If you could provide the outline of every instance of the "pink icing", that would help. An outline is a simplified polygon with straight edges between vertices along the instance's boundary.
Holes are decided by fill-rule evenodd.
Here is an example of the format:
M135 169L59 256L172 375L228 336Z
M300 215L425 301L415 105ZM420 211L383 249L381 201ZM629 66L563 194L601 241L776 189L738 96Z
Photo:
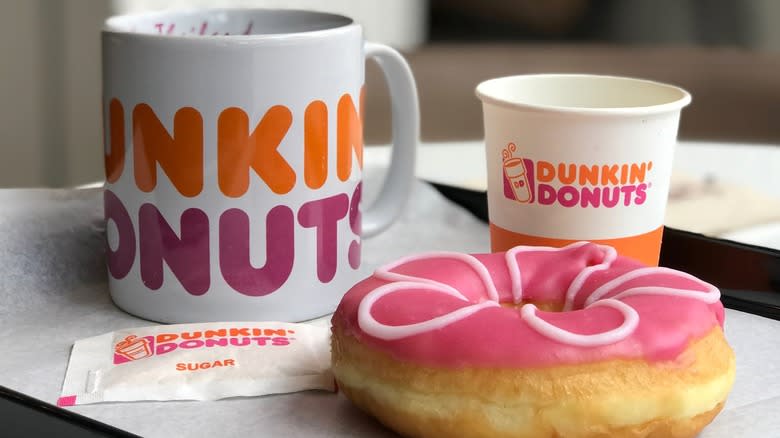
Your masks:
M473 366L521 367L585 363L617 358L662 361L676 359L692 340L704 335L717 325L723 326L724 311L716 288L688 274L666 268L646 267L633 259L617 256L613 248L579 241L564 248L534 247L516 247L504 253L485 254L433 253L407 257L377 269L374 275L359 283L345 295L334 317L334 322L365 343L403 360L446 367ZM563 303L564 312L539 311L534 304L525 304L519 309L503 307L499 303L520 303L524 301Z

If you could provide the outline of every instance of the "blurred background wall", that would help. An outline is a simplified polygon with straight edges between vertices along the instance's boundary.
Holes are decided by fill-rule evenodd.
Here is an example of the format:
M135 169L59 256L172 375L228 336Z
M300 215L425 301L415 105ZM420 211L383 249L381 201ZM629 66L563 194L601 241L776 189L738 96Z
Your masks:
M247 6L300 7L349 14L365 25L368 37L397 47L408 56L420 88L424 140L480 139L481 121L478 102L473 97L473 86L485 77L540 71L568 71L625 74L675 82L693 91L694 104L686 111L681 128L681 138L739 141L780 142L780 125L773 120L780 107L780 17L780 2L772 0L513 0L286 0L0 0L0 187L46 186L57 187L102 180L102 151L99 29L105 17L115 13L194 6ZM389 100L376 68L369 66L367 73L368 94L366 132L366 143L389 142Z

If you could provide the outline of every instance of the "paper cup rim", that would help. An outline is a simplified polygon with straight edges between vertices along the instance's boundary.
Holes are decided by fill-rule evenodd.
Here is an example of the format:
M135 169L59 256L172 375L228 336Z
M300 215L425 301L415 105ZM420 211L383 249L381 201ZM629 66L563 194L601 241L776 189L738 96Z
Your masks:
M677 86L661 82L639 78L623 76L586 74L550 73L544 74L513 75L489 79L479 83L475 89L475 94L482 102L512 109L542 112L549 112L588 115L630 116L648 115L677 111L690 104L692 97L687 91ZM677 98L663 102L645 105L596 107L557 105L524 101L498 96L495 90L489 89L500 83L511 81L550 80L557 79L590 80L611 80L628 83L638 86L652 86L664 91L676 94Z

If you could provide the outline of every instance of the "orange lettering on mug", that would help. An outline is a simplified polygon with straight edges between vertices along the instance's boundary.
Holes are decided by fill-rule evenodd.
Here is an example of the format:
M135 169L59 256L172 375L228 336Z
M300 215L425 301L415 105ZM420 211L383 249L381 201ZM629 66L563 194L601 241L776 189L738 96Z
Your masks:
M133 111L133 133L134 171L136 183L139 189L145 192L150 192L155 188L157 179L157 162L178 191L184 196L191 197L198 195L203 188L203 124L201 115L196 109L189 107L180 108L174 115L173 136L169 134L150 106L142 103L137 105Z
M337 127L337 173L340 180L345 182L349 177L352 170L352 152L354 148L358 161L359 166L362 170L363 140L362 121L364 93L364 89L361 89L360 102L360 115L356 110L353 100L349 94L345 94L339 99L337 111L338 112Z
M109 137L110 153L104 155L105 172L107 181L111 183L116 182L122 174L125 160L125 140L124 117L124 110L122 104L118 99L115 98L110 100L109 109Z
M289 192L295 185L296 175L292 168L277 150L292 123L292 114L286 106L276 105L268 110L250 135L249 130L249 118L243 110L233 107L225 109L219 116L217 130L218 166L218 178L221 191L228 197L240 197L248 190L250 166L257 173L274 193L281 194Z
M587 184L594 186L598 185L599 179L599 169L598 165L587 166L585 165L579 165L579 183L582 187Z
M315 100L308 105L305 111L304 118L304 177L306 184L309 188L316 189L320 188L326 181L328 172L328 112L326 104L320 100Z

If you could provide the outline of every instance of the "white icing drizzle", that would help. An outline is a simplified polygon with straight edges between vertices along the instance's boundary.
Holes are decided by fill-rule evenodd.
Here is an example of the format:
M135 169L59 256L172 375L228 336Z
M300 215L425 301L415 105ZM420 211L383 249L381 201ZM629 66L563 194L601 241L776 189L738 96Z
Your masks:
M379 268L375 272L375 277L388 282L365 295L358 308L358 324L364 332L379 339L395 340L442 328L468 317L484 309L500 306L498 292L487 268L472 255L448 252L438 252L409 256ZM704 282L689 274L661 267L645 267L628 272L602 285L591 293L585 302L585 309L597 306L606 306L617 310L624 316L621 325L605 332L585 335L571 332L553 325L537 316L537 306L528 303L520 309L521 319L543 336L562 343L582 347L602 346L620 341L633 334L639 322L639 315L631 306L618 299L638 295L659 295L678 296L695 299L710 304L720 299L720 291L709 283ZM392 269L414 261L424 261L443 258L455 259L463 262L475 271L482 281L489 300L460 308L452 312L412 324L393 326L380 323L372 316L372 307L382 297L399 291L413 289L445 294L469 302L468 298L454 287L434 280L393 272ZM585 242L576 242L562 248L521 246L510 249L505 256L511 283L513 300L517 304L523 301L522 274L516 255L522 252L541 252L571 250L589 244ZM669 274L695 281L704 287L705 291L664 287L644 286L627 289L608 299L599 299L625 283L647 275ZM608 269L617 258L616 249L603 245L596 245L602 252L603 258L600 263L586 267L575 276L565 294L564 311L572 310L575 298L592 272Z
M433 280L392 272L392 269L405 264L419 260L442 259L452 259L460 261L466 264L474 270L483 283L487 292L489 299L498 302L499 296L494 283L487 268L474 257L472 255L454 252L432 252L423 254L407 256L377 269L373 275L377 278L391 282L398 281L407 281L430 284L440 285L455 290L452 286ZM458 295L464 299L467 299L458 291Z
M574 279L567 290L563 307L563 311L571 311L573 308L575 297L591 274L597 271L608 269L617 258L617 252L613 247L602 245L596 245L603 253L603 259L601 263L584 268Z
M522 319L540 334L563 343L585 347L590 347L610 344L626 338L635 330L639 322L639 315L633 308L622 302L612 299L606 299L594 303L588 307L604 306L614 308L621 312L624 318L623 323L618 327L605 332L587 335L574 333L555 326L535 315L537 308L534 304L528 304L522 307L520 311Z
M517 246L512 248L505 253L505 257L510 276L513 299L515 304L519 304L522 300L523 295L522 286L522 276L517 259L517 254L524 252L547 252L560 251L561 248L542 246ZM575 249L587 244L586 240L570 244L565 248L570 249Z
M679 296L694 298L709 304L716 302L720 299L720 292L716 287L697 278L687 273L682 272L663 267L645 267L628 272L605 283L593 291L588 297L585 302L586 307L597 300L611 292L616 288L628 282L646 275L665 274L669 274L684 278L700 284L707 290L703 291L696 291L685 289L646 286L631 288L617 294L611 299L616 299L634 295L645 294L653 294Z
M366 295L359 305L358 316L358 322L362 330L382 339L389 340L399 339L444 327L469 316L485 308L501 306L497 301L487 301L460 308L450 313L438 316L426 321L406 325L392 326L380 323L371 315L371 309L374 303L385 295L402 290L417 289L434 291L454 296L461 299L466 300L460 293L453 294L451 288L445 287L441 284L431 283L397 282L383 285Z

